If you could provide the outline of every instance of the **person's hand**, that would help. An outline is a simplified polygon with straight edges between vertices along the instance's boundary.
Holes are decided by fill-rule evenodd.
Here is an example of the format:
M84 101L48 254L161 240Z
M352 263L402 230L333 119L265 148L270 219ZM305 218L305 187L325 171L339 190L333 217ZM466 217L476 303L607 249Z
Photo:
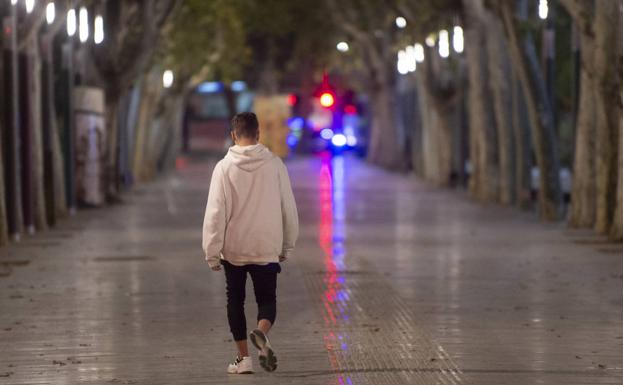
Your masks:
M222 270L222 268L220 264L212 267L210 268L214 271L218 271Z
M283 262L288 258L284 255L280 255L279 258L279 262Z

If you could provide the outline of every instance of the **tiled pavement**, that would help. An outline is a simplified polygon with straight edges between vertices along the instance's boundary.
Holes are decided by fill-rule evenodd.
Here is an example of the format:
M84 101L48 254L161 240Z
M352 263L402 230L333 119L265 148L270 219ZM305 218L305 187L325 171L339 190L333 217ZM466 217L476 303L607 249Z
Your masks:
M278 320L272 338L279 356L278 372L239 376L226 376L224 366L235 355L226 324L223 275L211 272L203 262L200 249L201 224L212 161L193 161L185 170L129 193L124 203L105 210L85 210L53 230L0 250L0 384L342 384L623 384L623 246L605 243L588 232L567 230L561 225L538 224L531 215L500 207L483 207L469 202L461 193L434 189L405 176L386 173L349 158L308 158L288 162L301 217L301 236L294 259L285 263L279 282ZM255 309L252 304L247 315L251 327ZM254 304L251 291L247 303Z

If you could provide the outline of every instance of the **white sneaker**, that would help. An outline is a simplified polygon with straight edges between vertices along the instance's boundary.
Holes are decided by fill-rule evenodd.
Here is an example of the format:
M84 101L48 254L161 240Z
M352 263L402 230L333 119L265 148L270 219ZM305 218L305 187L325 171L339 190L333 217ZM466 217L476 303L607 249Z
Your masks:
M254 329L250 334L250 340L259 351L259 358L260 364L266 371L271 372L277 369L277 358L274 352L266 335L259 329Z
M227 372L230 374L249 374L253 373L253 369L251 357L241 357L237 356L234 362L228 365Z

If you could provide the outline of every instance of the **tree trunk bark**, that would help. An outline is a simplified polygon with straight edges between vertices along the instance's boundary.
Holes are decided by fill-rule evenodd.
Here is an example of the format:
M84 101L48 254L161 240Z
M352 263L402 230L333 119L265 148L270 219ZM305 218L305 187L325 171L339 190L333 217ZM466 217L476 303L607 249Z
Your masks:
M424 178L426 174L425 169L426 162L425 159L425 148L424 143L425 135L425 131L430 119L430 111L427 92L424 85L425 79L425 74L420 73L416 73L417 79L415 80L416 90L416 104L414 107L416 111L414 120L415 127L412 139L412 160L415 173L418 177Z
M146 75L145 81L142 84L143 89L141 93L137 123L136 124L136 138L134 142L134 146L132 168L134 177L137 182L144 181L149 179L146 162L148 158L149 131L154 113L154 108L157 102L158 93L154 85L158 79L157 72L151 72Z
M595 231L603 234L608 232L612 223L616 195L618 128L618 118L617 120L619 89L620 82L617 71L617 49L618 14L619 1L597 1L595 7L595 14L594 27L595 39L594 66L596 78L595 118L596 136L596 212Z
M596 198L595 185L595 107L593 71L593 39L586 34L582 32L580 46L581 63L580 74L579 106L576 129L573 175L569 221L569 226L578 228L587 227L593 227L595 223Z
M119 199L118 179L118 175L117 171L118 167L118 141L119 129L117 116L118 110L118 104L119 96L107 94L105 102L106 106L105 113L106 125L108 134L107 139L107 152L106 157L107 161L106 170L106 196L108 201L115 201Z
M468 73L469 87L468 91L469 105L470 151L470 160L472 167L469 184L469 190L472 196L482 202L496 202L498 198L498 184L499 178L497 166L497 139L494 116L491 106L491 96L489 91L486 44L486 35L484 15L485 10L482 0L464 0L466 19L466 41L471 42L466 50L466 57L468 64Z
M43 151L41 97L42 90L41 77L41 59L38 47L38 40L33 41L34 47L31 47L32 63L31 83L32 87L28 92L30 93L33 142L33 165L32 169L33 191L34 223L38 230L44 230L48 229L47 220L45 194L44 169Z
M59 218L66 216L68 211L66 196L66 190L64 161L61 143L61 139L59 134L57 117L54 108L52 108L52 114L53 118L50 123L50 131L52 151L52 163L54 179L54 198L55 196L54 209L56 212L56 217Z
M616 205L614 211L613 223L609 234L611 239L618 241L623 241L623 87L619 87L618 117L618 171L617 188ZM618 15L619 19L618 29L617 56L619 81L623 82L623 6L623 0L619 0L619 11Z
M527 110L524 95L518 78L514 70L511 78L513 103L512 110L515 162L515 182L516 194L515 192L517 206L521 209L526 210L531 207L531 175L532 157L530 132L530 128L527 116Z
M376 85L375 90L371 93L372 107L371 142L367 159L372 163L390 169L395 169L399 167L401 155L398 149L396 118L394 108L394 90L391 83L381 80Z
M619 100L620 102L618 114L618 136L619 141L618 146L618 171L616 206L614 212L613 224L610 230L610 238L617 241L623 240L623 106L623 89L619 94ZM623 68L621 68L621 75L623 75Z
M511 77L510 60L508 56L508 48L503 36L503 27L497 17L487 12L487 53L491 79L490 87L495 115L495 124L497 131L500 178L499 199L500 203L507 205L512 204L515 199L515 161L512 131L512 89L509 81Z
M541 218L545 220L558 220L560 213L561 196L559 174L559 163L555 131L553 125L553 118L538 65L532 36L526 34L521 44L518 35L518 28L513 18L512 3L502 2L501 9L505 27L509 40L512 61L517 72L526 98L526 103L532 131L532 136L537 163L539 170L539 209Z
M0 135L0 247L8 243L8 225L5 200L6 198L5 193L4 170L4 139L3 135ZM0 133L2 133L4 129L0 120Z

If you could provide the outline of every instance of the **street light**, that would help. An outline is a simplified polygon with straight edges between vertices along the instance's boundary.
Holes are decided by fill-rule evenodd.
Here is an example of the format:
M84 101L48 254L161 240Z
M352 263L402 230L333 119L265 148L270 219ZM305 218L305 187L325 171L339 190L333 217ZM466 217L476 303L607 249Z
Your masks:
M169 88L172 86L174 79L174 75L172 71L170 70L165 70L163 74L163 78L162 79L164 88Z
M103 42L104 38L104 31L103 18L101 15L97 15L94 20L94 42L95 44L99 44Z
M16 5L18 1L19 0L11 0L11 5Z
M443 58L447 58L449 55L449 35L447 30L443 30L439 31L439 55Z
M415 56L415 60L418 62L423 62L425 59L424 47L419 43L416 43L414 46Z
M85 7L81 7L79 13L79 38L82 43L86 42L89 36L88 13L87 9Z
M425 44L429 47L431 47L431 48L435 46L435 37L433 34L429 34L426 38L425 40Z
M67 13L67 33L70 37L75 35L76 31L76 14L75 9L69 9Z
M397 17L396 16L395 22L397 27L403 29L401 28L405 28L407 24L407 22L405 18L401 16Z
M546 0L541 0L539 1L538 12L539 18L544 20L547 19L548 13L548 1Z
M349 46L347 42L341 41L336 46L337 50L341 52L346 52L349 50Z
M408 69L409 72L414 72L416 69L416 61L415 48L412 46L407 46L405 50L406 54L406 65Z
M35 0L25 0L25 4L26 12L29 14L33 11L35 3Z
M46 20L48 25L52 24L54 22L55 16L55 3L53 2L49 2L46 7Z
M456 53L462 53L464 50L464 38L463 31L462 27L458 26L455 26L453 30L453 47Z
M397 71L402 75L408 74L409 70L409 62L408 64L407 54L405 50L400 50L398 53L397 67Z

